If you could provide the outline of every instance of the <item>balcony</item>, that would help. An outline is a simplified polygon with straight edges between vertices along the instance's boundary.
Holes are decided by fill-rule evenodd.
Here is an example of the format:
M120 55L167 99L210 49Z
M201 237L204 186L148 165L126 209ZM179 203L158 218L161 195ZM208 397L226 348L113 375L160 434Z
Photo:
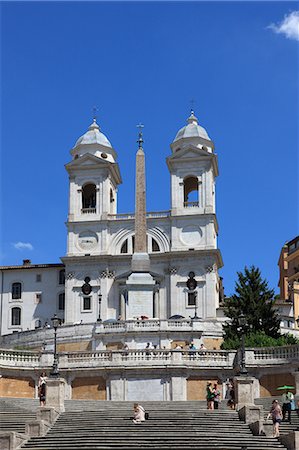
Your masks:
M184 202L184 207L186 208L190 208L199 207L199 202L197 201L188 201Z
M121 213L119 214L108 214L108 218L112 220L134 220L135 218L135 213ZM147 219L158 218L165 218L170 216L170 211L168 210L164 210L166 211L158 211L148 212L146 213L146 217Z
M95 214L96 212L96 208L82 208L81 211L82 214Z

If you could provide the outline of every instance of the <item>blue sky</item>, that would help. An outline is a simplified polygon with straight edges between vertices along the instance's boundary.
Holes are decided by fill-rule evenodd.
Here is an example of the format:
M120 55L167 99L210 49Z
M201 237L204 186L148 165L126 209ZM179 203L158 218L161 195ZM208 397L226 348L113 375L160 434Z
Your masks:
M99 106L98 121L117 152L123 180L118 196L119 212L129 212L134 210L134 164L137 134L136 124L143 121L147 171L147 210L169 210L170 202L170 188L169 175L165 160L170 153L169 144L190 113L190 98L195 100L195 111L201 125L205 127L215 144L219 160L220 174L217 181L217 213L219 224L219 245L225 265L221 271L227 296L233 292L236 272L251 264L259 266L272 287L276 288L278 279L277 262L282 244L298 235L298 41L295 34L282 27L282 21L299 7L296 2L227 2L153 3L9 2L1 4L2 36L1 84L2 92L2 156L1 160L2 178L1 194L2 206L2 265L21 264L23 258L30 258L33 263L59 262L66 249L66 221L68 204L68 177L63 165L71 160L69 152L78 137L86 131L91 121L93 104Z

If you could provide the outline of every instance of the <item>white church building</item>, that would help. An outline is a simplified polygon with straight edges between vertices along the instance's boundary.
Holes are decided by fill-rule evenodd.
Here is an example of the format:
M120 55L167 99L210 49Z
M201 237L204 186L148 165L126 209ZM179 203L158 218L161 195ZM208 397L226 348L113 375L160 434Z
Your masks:
M217 156L214 151L214 145L206 130L199 123L192 110L186 125L178 131L170 146L171 152L166 161L170 176L171 190L171 202L169 211L145 212L145 182L144 167L138 176L138 164L136 176L136 214L117 214L118 190L122 180L115 150L94 119L87 132L78 139L71 151L71 161L65 166L69 176L69 207L67 223L67 252L59 264L32 264L30 260L24 260L24 265L1 267L1 335L42 328L50 324L51 318L55 313L62 319L65 327L75 324L95 324L117 321L156 320L167 321L172 317L197 321L201 334L188 337L201 343L206 335L214 344L221 337L223 316L219 303L221 284L218 271L223 266L221 254L217 246L218 226L215 207L215 183L218 172ZM141 133L138 150L144 163ZM137 242L144 242L144 248L136 251ZM143 236L135 236L141 229L145 227ZM141 191L138 195L138 177Z

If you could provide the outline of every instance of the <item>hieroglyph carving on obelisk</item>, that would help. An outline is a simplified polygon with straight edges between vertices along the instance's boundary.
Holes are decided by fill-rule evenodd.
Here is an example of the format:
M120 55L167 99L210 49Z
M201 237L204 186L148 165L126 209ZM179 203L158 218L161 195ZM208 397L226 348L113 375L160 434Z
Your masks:
M140 146L137 152L136 157L136 170L135 203L135 248L134 253L147 253L146 225L146 200L145 177L145 155L142 147Z

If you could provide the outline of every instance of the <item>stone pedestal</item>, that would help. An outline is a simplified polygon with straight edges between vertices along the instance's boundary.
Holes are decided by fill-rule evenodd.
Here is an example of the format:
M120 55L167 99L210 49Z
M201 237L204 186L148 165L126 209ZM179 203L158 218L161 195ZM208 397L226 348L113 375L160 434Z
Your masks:
M254 405L254 383L255 379L254 377L244 376L239 376L234 378L235 399L237 410L241 409L243 406L248 405Z
M126 318L140 317L144 315L150 318L154 317L153 316L153 295L155 284L154 280L150 273L140 272L133 272L128 278L126 282L127 287L128 291L128 301L126 314Z
M56 420L59 414L59 413L55 408L45 406L47 407L39 407L37 410L36 417L37 415L37 420L42 421L48 422L49 424L53 424Z
M47 407L53 407L57 411L60 413L65 411L64 405L65 393L65 380L61 378L49 378L47 379L46 390L46 403Z

